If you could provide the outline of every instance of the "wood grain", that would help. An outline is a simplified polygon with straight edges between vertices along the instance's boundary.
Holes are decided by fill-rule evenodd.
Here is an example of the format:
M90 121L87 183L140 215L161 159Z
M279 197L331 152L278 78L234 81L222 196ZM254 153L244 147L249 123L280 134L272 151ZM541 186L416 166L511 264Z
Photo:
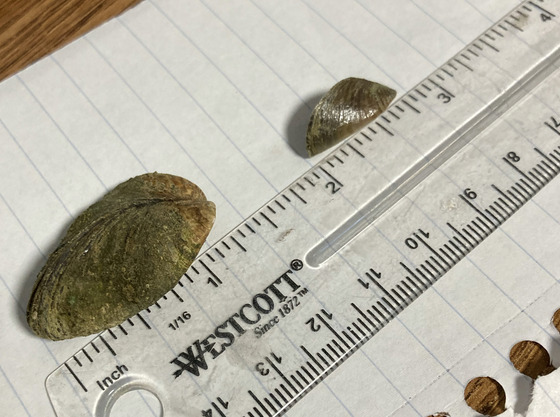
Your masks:
M506 394L501 384L492 378L488 377L478 377L470 380L464 391L464 398L467 404L473 409L479 413L488 416L496 416L503 413L506 409L505 405L506 399Z
M546 375L554 371L555 367L551 363L550 355L544 347L535 341L525 340L517 343L510 349L510 360L516 369L523 374L535 379L540 376Z
M0 81L26 67L32 63L82 35L139 2L140 0L1 0L0 4Z

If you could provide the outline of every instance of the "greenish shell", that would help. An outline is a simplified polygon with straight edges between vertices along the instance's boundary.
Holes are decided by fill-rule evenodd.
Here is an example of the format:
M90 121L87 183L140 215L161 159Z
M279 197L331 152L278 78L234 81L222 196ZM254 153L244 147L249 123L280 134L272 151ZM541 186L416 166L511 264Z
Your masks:
M166 174L153 173L134 177L116 187L77 217L38 275L27 309L27 320L32 330L39 336L54 340L90 335L119 324L154 303L175 286L194 260L212 227L215 216L215 206L196 185L180 177Z
M306 135L306 146L309 157L313 156L333 146L363 127L380 115L389 105L396 95L396 91L384 85L363 79L357 78L347 78L335 84L319 102L313 110Z

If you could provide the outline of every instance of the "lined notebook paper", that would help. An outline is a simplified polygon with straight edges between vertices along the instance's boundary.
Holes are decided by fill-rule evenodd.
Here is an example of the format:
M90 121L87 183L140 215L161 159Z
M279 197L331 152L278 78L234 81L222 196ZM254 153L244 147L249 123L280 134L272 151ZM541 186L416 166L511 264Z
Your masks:
M402 95L520 2L516 0L485 1L481 0L313 0L222 2L217 0L182 2L171 0L148 0L0 84L0 393L0 414L15 416L54 416L43 384L47 375L92 338L82 338L59 342L44 341L31 334L25 322L26 305L35 277L71 221L84 209L117 184L141 173L156 171L180 175L198 184L217 207L217 221L205 246L209 246L320 160L303 158L304 137L312 107L334 83L349 76L363 77L389 85ZM504 361L491 348L510 338L493 332L494 344L480 343L477 352L443 351L431 351L412 330L406 341L413 353L402 363L429 378L421 379L421 389L408 383L417 373L386 375L396 394L377 415L409 416L428 415L437 411L432 405L459 401L461 365L468 355L488 362L489 373ZM559 299L560 289L555 286L541 302L531 304L527 311L504 299L504 320L521 320L528 329L545 320L545 307ZM327 410L315 415L363 416L354 399L337 396L327 380L316 389ZM152 402L139 397L149 415L157 415ZM295 407L288 415L314 415L312 411ZM455 380L443 368L459 365ZM444 370L432 373L426 368L433 365ZM118 415L127 415L125 406Z

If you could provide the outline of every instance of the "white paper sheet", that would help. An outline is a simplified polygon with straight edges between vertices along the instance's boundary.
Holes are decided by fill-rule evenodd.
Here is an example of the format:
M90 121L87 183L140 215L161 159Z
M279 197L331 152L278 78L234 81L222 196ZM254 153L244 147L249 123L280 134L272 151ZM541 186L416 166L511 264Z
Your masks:
M403 94L517 4L517 0L486 1L478 0L409 0L257 1L243 2L151 0L145 2L0 84L0 410L0 414L14 416L54 416L44 388L45 376L88 341L89 337L53 343L33 336L25 323L25 308L37 272L73 218L119 182L142 173L156 171L181 175L198 184L217 206L218 218L206 245L212 244L319 160L302 158L305 131L313 105L336 81L349 76L365 77L391 86ZM473 330L461 325L463 337L484 337L476 352L435 345L426 350L430 336L423 323L415 322L413 309L422 309L436 320L449 309L433 292L432 314L420 302L401 318L409 326L407 334L396 324L385 329L410 344L409 373L389 366L391 359L381 367L395 379L400 397L387 398L385 408L374 415L415 416L446 410L454 416L470 413L462 401L462 389L473 372L472 363L488 374L514 373L495 347L505 340L514 339L525 322L526 338L542 336L543 344L558 354L558 336L548 324L560 292L556 279L560 274L560 263L547 260L551 299L528 299L522 308L498 290L500 310L487 313L502 326L498 332L487 332L479 316L470 317L481 326ZM363 415L351 405L358 399L335 395L326 384L313 391L327 408L322 412L296 407L290 415ZM466 302L477 297L452 287L461 283L451 277L438 283L438 291L461 294ZM558 229L560 207L553 205L551 227ZM376 355L393 347L381 344L370 348ZM553 201L557 186L538 198ZM418 391L411 386L420 383L424 386L419 394L407 395ZM333 375L328 384L344 384ZM513 235L523 228L512 222ZM477 274L468 263L462 269ZM453 372L430 372L439 367ZM481 288L489 284L481 279Z

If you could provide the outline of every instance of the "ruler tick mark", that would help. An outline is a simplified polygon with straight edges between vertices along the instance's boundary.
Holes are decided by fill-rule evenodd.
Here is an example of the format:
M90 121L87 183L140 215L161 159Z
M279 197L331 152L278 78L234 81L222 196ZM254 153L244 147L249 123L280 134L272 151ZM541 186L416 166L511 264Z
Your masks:
M339 163L344 164L343 160L336 155L334 155L333 158L337 160Z
M213 402L211 402L212 407L218 412L219 416L224 417L226 417L217 405Z
M475 57L479 57L479 55L471 49L469 48L467 48L467 52L468 52L475 56ZM476 46L475 44L472 45Z
M371 142L374 140L367 135L366 134L365 132L361 132L361 135L366 139Z
M81 351L83 352L86 357L90 362L91 363L93 362L92 358L90 356L85 350L84 347Z
M560 130L558 130L559 124L553 116L552 118L551 118L554 124L554 126L549 123L548 121L543 123L545 125L551 129L552 131L558 135L560 135Z
M481 242L484 238L481 236L477 230L473 228L471 224L468 224L467 227L472 233L478 237L478 239L469 233L469 236L473 237L473 240L475 240L477 244ZM483 230L480 226L473 221L473 225L474 223L479 229Z
M522 29L513 23L506 19L505 22L506 23L510 25L512 27L516 29L521 32L523 32L523 29Z
M262 215L264 219L270 223L274 228L278 228L278 226L267 216L263 213L261 212L260 214Z
M353 322L352 323L352 324L357 331L362 335L362 338L365 338L366 336L366 334L363 330L357 323ZM359 339L361 339L358 336L356 337Z
M249 395L250 395L260 408L270 417L272 417L272 415L264 405L258 398L251 390L248 390Z
M399 293L396 289L392 288L391 291L395 297L399 299L400 301L401 307L401 311L405 309L402 306L403 303L404 305L407 306L410 304L406 301L406 299L402 297L401 293ZM395 287L399 290L408 298L409 296L400 286L398 282Z
M299 379L301 379L304 383L306 385L310 384L309 383L307 379L304 376L299 370L296 370L296 374L298 375ZM302 366L301 368L306 372L309 378L312 379L312 378L309 372ZM302 388L303 390L303 387Z
M500 50L492 45L493 44L488 43L487 41L483 39L479 39L479 41L488 47L492 49L496 52L500 52Z
M122 327L123 326L119 324L118 326L122 333L126 336L128 335L128 332Z
M270 358L266 357L265 358L265 359L274 371L288 384L293 391L297 393L297 391L293 385L291 383L276 365Z
M307 204L307 201L305 200L297 193L292 189L290 187L290 190L302 203Z
M327 171L324 168L320 167L320 168L323 172L326 175L331 179L338 185L342 187L344 185L339 181L332 175Z
M208 282L212 284L216 287L223 283L222 282L220 278L201 260L199 260L199 262L206 270L211 276L208 280L210 281Z
M86 388L82 382L76 375L74 372L66 362L64 364L68 370L78 383L80 386L84 391L84 392L88 392L87 388Z
M309 179L310 178L305 177L305 181L307 181L307 183L313 187L315 187L315 183ZM270 210L275 214L277 213L269 207Z
M529 4L533 5L536 8L540 10L544 13L550 16L551 17L556 17L556 15L540 6L536 4L532 1L529 1Z
M520 184L516 182L514 186L511 187L511 189L517 193L521 198L524 204L527 200L528 202L528 198L524 195L526 194L529 195L529 199L530 197L530 193L527 192ZM520 189L521 191L518 190Z
M334 361L334 359L330 354L325 348L321 348L321 350L326 357L327 357L328 361L323 361L328 365L326 366L330 366ZM318 353L317 353L318 355L320 354Z
M107 348L111 353L114 356L116 356L116 354L115 352L106 340L100 335L99 337L102 342Z
M300 381L293 375L291 375L292 380L297 384L301 392L304 388ZM299 371L297 371L295 372L299 374Z
M277 388L274 389L274 390L278 396L279 396L281 400L281 404L279 405L285 404L287 401L286 396L285 398L281 391ZM285 386L282 384L280 384L281 389L283 387Z
M503 38L505 36L502 34L494 28L491 29L493 33L494 33L498 36Z
M436 82L430 79L430 80L433 84L447 95L453 98L456 96L449 91Z
M375 122L378 126L388 134L391 136L394 136L394 134L378 122Z
M142 322L146 327L146 328L151 330L151 327L142 316L139 312L137 315Z
M231 236L230 237L235 244L244 252L248 252L247 251L244 246L239 243L235 237Z
M356 154L358 154L360 157L365 158L365 156L355 148L349 143L348 142L348 147L353 150Z
M172 288L171 293L175 295L177 299L181 302L184 302L183 298L173 289Z
M272 404L268 398L264 398L264 400L271 409L275 412L277 411L275 406ZM271 393L269 394L271 397L272 399L272 395Z
M418 114L422 113L419 111L421 110L419 110L410 104L405 100L403 98L402 102L408 107Z
M491 210L487 209L485 209L484 212L494 220L493 223L497 226L501 225L503 223L503 219L497 218L500 217L501 217L496 211L496 215L493 214ZM491 209L493 208L491 204L489 207ZM496 217L497 215L498 217Z
M274 402L278 405L278 407L282 408L282 403L279 402L277 398L276 398L272 392L270 393L269 394L270 398L272 398ZM276 413L277 410L274 406L273 409ZM273 405L267 402L268 404L272 406ZM266 399L265 400L266 402Z

